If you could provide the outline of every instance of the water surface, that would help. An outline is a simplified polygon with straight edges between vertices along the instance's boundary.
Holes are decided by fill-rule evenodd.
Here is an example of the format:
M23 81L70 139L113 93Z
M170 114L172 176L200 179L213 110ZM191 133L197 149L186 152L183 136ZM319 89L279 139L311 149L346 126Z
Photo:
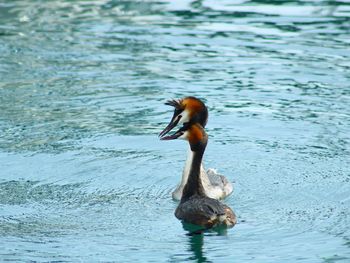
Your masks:
M258 0L216 1L212 0L194 1L26 1L0 2L0 261L31 262L300 262L350 262L350 164L349 160L350 118L350 4L346 1L272 1ZM205 166L215 168L235 184L234 194L224 201L237 212L239 223L226 233L209 232L198 236L189 236L173 213L177 203L171 200L171 192L179 181L184 162L187 146L183 141L161 142L156 136L171 118L171 109L162 104L168 99L188 95L199 96L207 102L210 114L208 126L209 143L205 156Z

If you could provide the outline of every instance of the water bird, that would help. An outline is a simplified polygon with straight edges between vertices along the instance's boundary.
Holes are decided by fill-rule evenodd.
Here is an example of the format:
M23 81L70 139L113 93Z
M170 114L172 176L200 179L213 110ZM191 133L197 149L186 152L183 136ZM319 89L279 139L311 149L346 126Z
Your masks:
M173 116L170 122L164 130L158 135L161 137L165 135L175 127L184 123L192 124L199 123L203 128L206 126L208 119L208 110L205 104L199 99L195 97L187 97L177 100L169 100L164 104L174 107L174 111ZM200 179L204 188L204 191L207 196L216 199L222 199L231 194L233 190L232 184L223 175L219 174L213 169L205 170L201 162L200 171ZM192 161L192 154L190 148L189 148L181 181L172 193L173 200L181 200L183 190L188 178L190 170L190 165Z
M201 164L205 149L208 141L208 137L203 127L198 123L187 122L177 131L173 135L161 136L161 140L166 140L183 139L188 141L190 146L190 165L188 178L184 187L180 202L175 212L175 216L183 222L201 226L207 229L217 226L232 227L236 224L236 217L231 208L217 200L207 196L201 180Z

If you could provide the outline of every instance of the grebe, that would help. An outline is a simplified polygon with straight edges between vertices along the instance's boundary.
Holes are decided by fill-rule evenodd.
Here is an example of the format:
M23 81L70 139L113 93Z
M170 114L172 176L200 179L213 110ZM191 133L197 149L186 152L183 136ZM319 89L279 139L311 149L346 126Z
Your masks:
M192 124L199 123L203 128L206 126L208 118L208 111L206 106L200 99L193 97L186 97L182 99L168 101L164 104L175 107L173 116L169 124L159 135L160 137L165 135L179 124ZM206 196L216 199L222 199L231 194L233 190L233 186L224 176L219 174L213 169L209 169L206 171L201 163L200 170L200 177ZM187 157L182 175L182 179L180 183L172 193L173 200L181 200L183 189L187 181L189 174L192 155L190 148L189 148Z
M160 140L171 140L179 138L187 140L189 142L191 154L191 159L189 173L187 181L184 187L180 203L176 209L175 214L176 217L184 222L193 224L205 227L207 229L217 226L232 227L236 224L236 217L233 211L226 205L217 200L207 196L201 180L201 164L204 152L208 141L208 137L202 126L198 123L193 123L187 122L179 130L172 135L166 136L162 136Z

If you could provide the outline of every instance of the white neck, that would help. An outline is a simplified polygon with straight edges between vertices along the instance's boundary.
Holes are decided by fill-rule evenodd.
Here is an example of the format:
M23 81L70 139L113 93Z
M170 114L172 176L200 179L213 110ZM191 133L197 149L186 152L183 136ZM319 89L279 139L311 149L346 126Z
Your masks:
M190 171L193 157L193 153L189 147L186 161L182 176L182 181L181 179L180 187L182 187L185 185L186 185ZM203 184L204 182L204 188L206 184L209 183L209 179L205 171L203 165L203 161L201 164L200 173L200 177L202 181Z

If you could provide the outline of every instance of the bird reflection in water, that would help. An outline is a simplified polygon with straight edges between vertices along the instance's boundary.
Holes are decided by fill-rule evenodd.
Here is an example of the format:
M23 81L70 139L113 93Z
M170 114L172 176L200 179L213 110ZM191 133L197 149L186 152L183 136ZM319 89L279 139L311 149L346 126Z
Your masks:
M189 239L189 252L193 253L193 255L187 259L200 263L207 262L213 262L209 260L208 260L203 251L203 249L205 233L216 233L219 235L226 235L227 233L227 228L223 227L217 227L209 229L205 229L202 227L195 225L182 222L183 229L187 232L186 236L187 235Z

